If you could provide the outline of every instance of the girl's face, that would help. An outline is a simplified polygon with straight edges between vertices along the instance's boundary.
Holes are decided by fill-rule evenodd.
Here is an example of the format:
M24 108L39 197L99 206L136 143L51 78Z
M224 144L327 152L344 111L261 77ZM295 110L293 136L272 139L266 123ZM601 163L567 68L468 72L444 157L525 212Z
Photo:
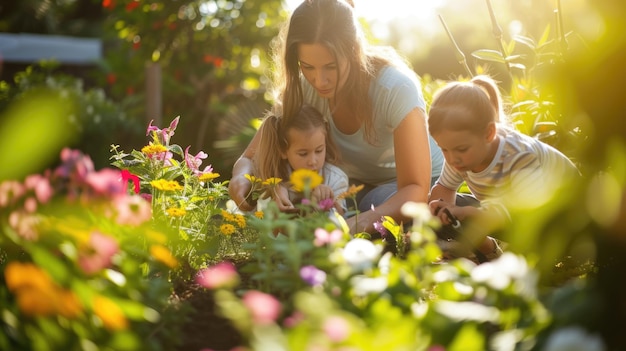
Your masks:
M288 148L281 156L286 159L294 170L305 168L319 173L324 166L326 154L326 136L323 128L317 128L307 131L301 131L292 128L287 133Z
M298 44L298 58L301 71L306 79L316 90L319 96L323 98L331 98L335 96L337 91L344 86L347 79L348 66L348 62L345 58L336 60L331 51L321 44ZM341 78L338 74L341 73Z
M491 124L483 136L470 131L465 130L461 131L456 131L445 129L433 136L433 137L442 151L447 164L462 172L469 171L476 173L481 171L487 168L495 155L498 145L495 133L495 125Z

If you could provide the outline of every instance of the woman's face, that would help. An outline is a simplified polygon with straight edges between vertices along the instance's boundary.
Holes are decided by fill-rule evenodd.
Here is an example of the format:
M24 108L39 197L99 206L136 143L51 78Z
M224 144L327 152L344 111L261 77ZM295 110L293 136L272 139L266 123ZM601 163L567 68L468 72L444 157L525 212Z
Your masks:
M348 66L348 62L345 58L336 60L331 51L321 44L298 44L298 59L301 71L307 80L316 90L319 96L323 98L333 98L339 90L343 88L347 79Z

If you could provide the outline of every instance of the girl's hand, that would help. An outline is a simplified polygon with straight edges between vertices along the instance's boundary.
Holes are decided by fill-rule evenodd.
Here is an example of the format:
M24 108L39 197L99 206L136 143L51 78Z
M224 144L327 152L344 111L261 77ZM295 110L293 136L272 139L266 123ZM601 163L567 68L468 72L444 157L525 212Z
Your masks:
M311 195L312 199L310 199L314 202L318 202L325 199L334 199L334 195L332 189L328 186L323 184L318 186L312 191Z

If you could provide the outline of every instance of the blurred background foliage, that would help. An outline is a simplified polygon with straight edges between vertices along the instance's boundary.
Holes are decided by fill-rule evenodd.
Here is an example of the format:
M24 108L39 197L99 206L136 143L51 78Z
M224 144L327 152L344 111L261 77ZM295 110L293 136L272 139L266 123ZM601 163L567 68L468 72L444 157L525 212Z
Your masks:
M161 102L163 124L178 116L182 117L178 132L194 152L204 150L219 163L213 165L221 174L229 174L232 164L254 132L251 120L262 115L271 102L265 93L270 44L292 8L300 3L296 0L183 0L179 1L131 0L1 0L0 5L0 31L11 33L37 33L99 38L103 41L103 59L90 67L62 66L41 69L48 75L67 73L79 80L85 94L93 94L92 89L101 90L107 100L119 107L119 118L110 113L96 113L81 119L87 124L93 123L104 137L98 138L88 135L78 139L78 146L88 152L99 148L108 152L109 144L123 144L140 148L144 134L136 127L160 116L146 115L146 71L151 64L158 63L161 68L162 93ZM547 49L513 43L518 36L533 39L525 44L556 39L559 34L555 12L561 5L555 1L493 1L493 10L502 29L502 39L494 38L487 2L480 0L443 0L423 5L398 0L373 4L371 0L356 0L356 8L372 42L395 47L408 58L417 73L423 77L427 93L436 89L443 80L469 76L461 64L439 18L444 19L473 73L485 71L501 82L506 96L517 96L525 110L517 113L521 118L531 107L535 110L528 121L518 124L528 134L534 133L534 122L558 119L543 112L552 102L544 99L546 94L532 89L543 62L554 59L542 56ZM585 47L602 33L604 24L600 12L583 0L563 1L560 9L562 30L569 33L568 49ZM478 50L500 50L503 41L519 63L526 63L527 69L512 74L506 65L477 58L469 54ZM27 66L5 64L1 72L5 91L9 85L24 90L13 78ZM517 86L532 87L526 91L534 94L534 104L526 102L529 96L507 93ZM93 154L97 167L108 166L108 160L105 154ZM19 92L2 94L2 103L5 107ZM38 79L29 79L32 88ZM51 155L57 155L59 150L51 150ZM563 135L574 129L568 126ZM82 130L95 129L85 126Z

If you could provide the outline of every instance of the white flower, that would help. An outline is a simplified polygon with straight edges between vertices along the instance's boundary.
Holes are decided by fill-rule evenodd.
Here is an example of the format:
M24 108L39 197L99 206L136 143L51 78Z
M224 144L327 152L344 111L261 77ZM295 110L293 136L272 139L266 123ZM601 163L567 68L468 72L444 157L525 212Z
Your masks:
M549 337L544 349L546 351L603 351L606 349L602 340L599 336L590 334L580 327L566 327L558 330Z
M361 238L354 238L347 243L343 249L343 259L351 266L354 271L362 271L366 269L371 268L374 263L382 251L382 246L376 246L372 241Z
M421 223L425 223L431 219L432 217L429 207L426 203L421 203L409 201L405 203L401 208L401 211L405 216L413 218L414 222L421 224Z
M516 291L521 295L531 297L536 296L536 283L538 278L536 272L528 267L527 263L523 256L519 256L510 252L506 252L497 259L477 266L471 272L471 276L474 281L484 283L495 289L501 290L513 284Z
M388 285L388 281L386 276L381 276L372 278L362 275L358 275L351 278L350 282L352 286L354 294L358 296L364 296L371 293L378 294L382 292L386 289Z

